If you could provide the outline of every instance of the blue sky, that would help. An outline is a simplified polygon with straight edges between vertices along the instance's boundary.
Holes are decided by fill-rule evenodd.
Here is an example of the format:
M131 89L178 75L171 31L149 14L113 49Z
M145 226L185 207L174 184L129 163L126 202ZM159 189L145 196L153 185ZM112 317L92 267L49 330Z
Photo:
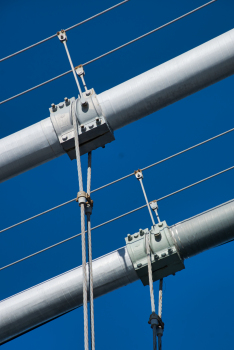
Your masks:
M116 132L114 142L93 152L92 185L93 189L229 129L233 127L233 92L234 76L220 82ZM186 270L165 279L163 303L163 319L166 325L163 341L163 348L186 349L233 349L233 253L234 243L230 243L185 261ZM233 28L234 3L230 0L219 0L212 5L128 47L86 67L86 83L99 93L142 73ZM202 0L184 1L131 0L130 2L68 33L68 46L75 65L85 62L173 19L203 4ZM115 0L80 2L71 0L13 1L2 0L0 5L1 37L1 58L70 26L115 4ZM1 229L75 197L78 188L76 164L65 155L1 184ZM147 322L150 314L149 290L140 281L95 300L95 313L96 349L110 349L151 347L152 339L151 329ZM233 132L225 136L144 172L144 183L150 201L160 197L229 167L234 165L233 146ZM0 267L54 243L80 232L79 210L75 202L40 218L1 234L0 239ZM1 87L1 101L70 69L63 47L56 38L48 42L0 64ZM0 300L5 298L81 264L81 244L78 238L72 241L24 262L0 272ZM58 103L66 97L77 96L77 89L72 74L0 106L0 137L4 137L48 117L51 103ZM205 183L183 192L159 203L159 215L171 225L233 198L233 170ZM4 345L3 349L43 349L83 348L83 316L80 308ZM92 195L95 203L92 219L93 226L144 204L144 200L138 181L133 177ZM93 232L93 258L98 257L125 245L124 236L151 225L148 209L144 209ZM82 157L83 174L86 178L87 155ZM159 287L156 281L155 290Z

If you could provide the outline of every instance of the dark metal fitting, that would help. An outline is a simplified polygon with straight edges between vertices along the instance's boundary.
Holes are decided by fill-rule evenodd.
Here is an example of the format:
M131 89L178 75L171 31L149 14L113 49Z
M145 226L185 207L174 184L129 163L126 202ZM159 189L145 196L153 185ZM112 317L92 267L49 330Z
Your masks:
M160 326L163 330L164 328L164 324L161 318L154 312L152 312L152 314L150 316L148 323L151 324L151 328L153 328L154 325Z
M163 336L163 332L164 330L161 326L157 326L156 331L157 336L160 336L158 335Z
M85 212L86 215L89 214L91 215L92 213L92 206L88 203L86 203Z
M143 179L143 174L141 169L137 169L139 170L134 171L135 176L138 180Z

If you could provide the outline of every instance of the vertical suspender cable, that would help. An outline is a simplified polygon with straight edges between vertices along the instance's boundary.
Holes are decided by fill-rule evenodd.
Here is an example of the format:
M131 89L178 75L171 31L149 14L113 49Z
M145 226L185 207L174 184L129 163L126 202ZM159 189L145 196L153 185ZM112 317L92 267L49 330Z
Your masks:
M146 252L147 256L148 270L149 286L150 290L151 308L152 313L150 317L149 323L151 324L151 328L153 329L153 350L157 350L157 326L158 322L157 320L157 316L155 312L155 306L154 295L153 282L152 269L151 260L150 239L150 234L148 231L145 235ZM144 195L145 199L149 212L153 225L154 226L155 226L155 222L152 213L148 200L144 187L143 182L143 175L141 170L139 169L139 170L134 172L136 177L139 181Z
M163 279L160 279L159 286L159 292L158 309L158 315L161 319L162 317L162 297L163 283ZM162 330L161 326L158 326L157 328L158 344L158 350L162 350L162 340L161 338L163 334L163 330Z
M86 262L86 249L85 226L85 205L84 203L80 203L81 222L82 246L82 257L83 279L83 302L84 324L84 338L85 350L89 350L88 337L88 316L87 293L87 285ZM73 124L74 128L75 140L75 145L77 164L78 175L79 189L80 192L83 191L83 186L81 166L80 155L79 145L78 132L76 117L75 107L75 103L73 103L72 106Z
M79 190L77 198L80 207L81 221L81 227L82 259L83 283L83 302L84 324L84 346L85 350L89 350L89 346L88 321L88 316L87 293L87 284L86 261L86 241L85 218L86 194L83 190L83 185L81 165L79 143L79 139L78 135L79 133L77 122L76 113L76 102L74 101L71 106L71 111L72 115L74 132L75 144L75 149L76 155L78 176ZM62 44L63 42L69 61L79 92L81 99L82 97L82 91L79 84L69 51L66 43L67 37L65 32L66 31L62 30L57 33L59 39Z
M91 350L95 350L95 340L94 321L94 312L93 281L92 260L92 250L91 229L91 223L90 216L92 212L92 208L90 204L87 204L86 207L87 224L88 244L88 249L89 271L89 280L90 312L90 321L91 343ZM90 197L91 187L91 159L92 155L90 151L88 154L88 161L87 182L87 193Z

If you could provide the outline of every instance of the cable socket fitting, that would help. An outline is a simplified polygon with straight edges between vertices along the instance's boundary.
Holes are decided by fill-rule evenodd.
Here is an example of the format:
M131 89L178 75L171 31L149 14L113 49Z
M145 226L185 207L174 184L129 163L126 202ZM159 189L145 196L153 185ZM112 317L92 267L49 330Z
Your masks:
M163 327L162 329L159 325L156 329L156 333L158 337L159 335L162 336L163 336Z
M67 41L67 39L66 32L64 30L60 30L62 31L57 32L58 39L59 39L61 43L62 41L62 43Z
M164 324L161 318L154 312L151 313L153 314L151 314L149 319L148 324L151 324L151 328L156 325L157 327L160 326L163 330L164 328Z
M75 67L76 72L78 76L83 76L81 75L85 76L85 72L82 65L78 65L80 66Z
M141 169L137 169L139 170L134 171L135 176L138 180L143 179L143 174Z
M77 202L79 203L79 207L82 203L85 204L89 204L92 209L93 205L93 200L91 200L91 198L89 194L84 191L81 191L77 193L76 203Z
M153 211L158 210L158 205L156 200L155 200L151 202L150 201L150 206Z
M91 215L92 213L92 206L90 204L86 203L85 212L86 215L89 214Z

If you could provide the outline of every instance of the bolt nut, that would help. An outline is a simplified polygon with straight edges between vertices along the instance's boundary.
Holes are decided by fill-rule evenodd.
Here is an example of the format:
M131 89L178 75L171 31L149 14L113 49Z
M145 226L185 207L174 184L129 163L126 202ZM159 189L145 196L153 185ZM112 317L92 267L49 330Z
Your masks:
M164 226L163 225L163 222L161 222L157 225L160 227Z
M161 256L162 257L166 257L167 254L166 253L162 253Z
M173 253L173 249L171 248L169 248L168 251L169 254L172 254Z
M128 237L128 241L131 241L132 240L132 236L129 234L126 236Z
M62 140L65 141L66 141L68 137L65 135L63 137L62 135Z
M134 238L138 238L139 234L138 233L134 235Z
M53 102L51 105L52 108L55 108L55 104Z
M159 258L158 254L155 254L154 256L155 260L158 260Z
M84 129L84 124L82 124L80 125L81 129Z
M66 96L64 99L65 102L68 102L68 98Z
M140 236L143 236L144 234L144 232L141 228L140 230Z
M143 265L140 263L138 263L137 266L139 268Z

